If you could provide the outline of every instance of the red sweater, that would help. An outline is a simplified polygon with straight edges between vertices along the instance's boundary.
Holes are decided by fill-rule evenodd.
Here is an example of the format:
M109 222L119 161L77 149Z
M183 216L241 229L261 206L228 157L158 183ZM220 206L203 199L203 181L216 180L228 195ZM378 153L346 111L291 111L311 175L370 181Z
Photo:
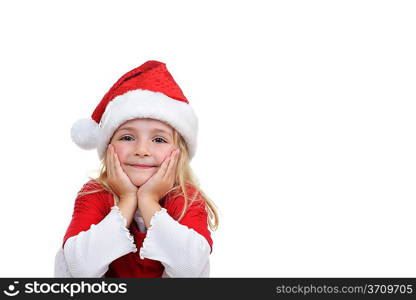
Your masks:
M109 266L109 268L104 277L132 278L161 277L165 267L158 261L139 257L140 249L147 234L140 232L134 220L130 224L129 230L134 239L138 252L131 252L113 261ZM97 224L107 216L114 204L113 196L108 191L101 191L95 193L82 196L76 198L72 218L63 240L62 248L64 247L66 240L71 237L76 235L82 231L86 231L90 228L92 224ZM211 253L213 244L208 226L208 216L204 203L199 196L189 208L179 223L193 229L206 238L211 248ZM165 208L171 217L177 220L181 213L184 206L184 196L179 196L173 197L171 192L158 203ZM83 192L102 188L99 184L91 180L80 189ZM196 189L190 185L187 185L189 198L192 200Z

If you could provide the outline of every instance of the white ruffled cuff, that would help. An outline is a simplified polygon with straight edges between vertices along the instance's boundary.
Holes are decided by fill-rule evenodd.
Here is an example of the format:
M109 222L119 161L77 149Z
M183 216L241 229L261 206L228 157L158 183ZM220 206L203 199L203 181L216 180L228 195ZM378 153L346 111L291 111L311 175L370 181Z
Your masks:
M77 235L67 239L64 248L64 255L69 270L73 277L92 277L96 278L101 277L107 272L110 263L116 259L131 252L137 252L137 248L134 242L134 238L126 227L127 221L122 215L117 205L111 208L110 213L102 220L97 224L92 224L89 230L81 232Z
M156 212L150 220L150 226L148 230L139 253L141 259L147 258L160 261L165 266L165 277L209 277L209 260L210 248L209 244L205 238L193 229L181 224L170 216L165 208L161 208L161 210Z

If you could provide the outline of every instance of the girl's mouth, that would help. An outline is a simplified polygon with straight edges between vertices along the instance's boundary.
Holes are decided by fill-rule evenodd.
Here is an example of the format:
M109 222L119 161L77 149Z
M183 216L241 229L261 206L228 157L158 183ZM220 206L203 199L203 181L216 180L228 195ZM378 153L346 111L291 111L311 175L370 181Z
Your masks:
M143 169L147 169L154 168L153 166L141 165L128 165L135 168Z

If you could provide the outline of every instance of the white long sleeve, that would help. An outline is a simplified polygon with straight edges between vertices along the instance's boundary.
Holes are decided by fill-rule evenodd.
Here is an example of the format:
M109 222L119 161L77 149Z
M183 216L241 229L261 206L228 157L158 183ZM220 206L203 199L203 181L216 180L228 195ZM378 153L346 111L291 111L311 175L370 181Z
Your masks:
M150 226L147 231L146 237L140 250L139 254L142 259L147 258L160 261L165 268L163 277L209 277L210 267L209 262L210 246L206 239L200 234L194 230L186 226L181 224L170 216L164 207L153 215L150 221Z
M61 247L60 247L56 254L55 258L54 273L54 277L65 278L71 278L73 277L68 268L64 254L63 248Z
M102 221L97 224L92 224L89 229L67 239L63 249L61 248L56 255L55 260L55 277L91 277L98 278L103 277L112 261L131 252L138 252L132 236L126 227L126 221L120 212L118 206L113 206L110 212Z

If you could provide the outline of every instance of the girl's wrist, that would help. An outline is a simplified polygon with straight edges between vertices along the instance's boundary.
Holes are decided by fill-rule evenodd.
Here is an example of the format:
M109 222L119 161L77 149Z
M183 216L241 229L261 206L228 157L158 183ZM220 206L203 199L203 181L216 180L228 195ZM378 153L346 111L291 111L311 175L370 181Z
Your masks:
M124 194L119 196L121 202L122 201L136 201L137 199L137 195L135 194Z
M138 200L139 203L146 202L154 202L158 203L159 201L158 197L156 195L148 194L139 194L138 192L137 196Z

